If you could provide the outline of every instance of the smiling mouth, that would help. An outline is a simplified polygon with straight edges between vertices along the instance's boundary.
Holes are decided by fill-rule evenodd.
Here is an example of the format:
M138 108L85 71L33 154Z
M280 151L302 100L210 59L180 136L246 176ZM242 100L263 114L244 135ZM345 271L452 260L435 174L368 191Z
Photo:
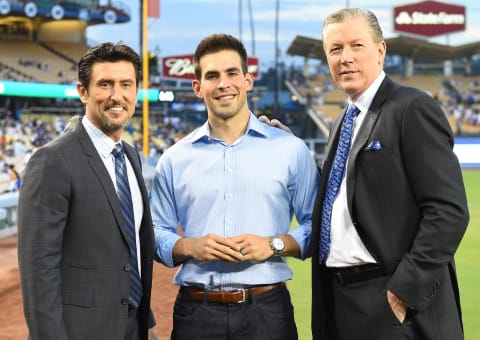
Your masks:
M106 109L107 111L120 112L124 111L126 109L122 106L117 106L113 107L107 107Z
M223 96L219 96L215 97L216 100L223 101L228 101L234 99L235 95L221 95Z

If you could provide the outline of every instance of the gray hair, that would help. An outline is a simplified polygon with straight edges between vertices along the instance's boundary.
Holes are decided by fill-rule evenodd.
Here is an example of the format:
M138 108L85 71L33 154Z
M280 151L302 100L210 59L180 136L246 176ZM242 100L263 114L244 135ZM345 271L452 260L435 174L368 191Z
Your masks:
M374 13L369 10L361 8L345 8L335 12L331 14L324 20L323 27L323 39L325 43L325 30L329 24L339 23L344 21L348 19L357 18L364 18L368 23L373 41L376 43L378 43L384 40L382 31L377 18Z

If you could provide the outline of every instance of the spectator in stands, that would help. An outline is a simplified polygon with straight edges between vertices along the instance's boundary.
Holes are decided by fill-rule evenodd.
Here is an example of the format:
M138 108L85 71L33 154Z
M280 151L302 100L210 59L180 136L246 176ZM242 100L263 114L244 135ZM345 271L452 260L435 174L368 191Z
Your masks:
M310 216L319 176L313 158L303 141L283 131L264 125L249 111L246 92L253 88L253 78L247 69L247 54L241 42L229 35L217 34L206 37L199 44L194 55L195 79L192 84L195 94L204 100L208 113L208 120L202 126L166 150L160 159L155 172L151 197L151 205L157 248L156 256L169 267L181 266L174 280L180 287L174 307L172 339L217 339L236 338L241 334L241 339L297 339L297 332L289 293L284 283L293 276L283 257L290 256L305 258L311 231ZM288 231L294 213L301 226ZM182 236L178 235L177 225L182 227Z
M13 164L7 164L8 167L7 172L9 176L10 180L10 187L9 191L12 192L17 192L20 190L21 184L21 178L19 173L16 169L15 165Z
M10 182L10 176L8 170L8 163L5 162L4 158L3 153L0 153L0 194L3 193L9 192L11 187Z
M72 130L36 151L27 163L18 206L18 241L19 263L25 315L31 339L99 339L147 339L148 327L153 325L150 309L150 298L154 249L154 239L147 193L141 171L140 157L136 151L122 139L123 129L134 113L141 73L141 59L128 45L104 43L89 50L79 61L77 90L85 107L85 117ZM121 171L117 168L112 150L121 149L126 157L121 156L126 167L121 184L116 177ZM131 192L132 208L128 201ZM127 210L130 216L123 217Z
M454 263L454 255L465 232L469 217L463 181L458 161L453 151L453 136L446 117L436 101L425 92L394 83L383 71L386 46L377 18L369 10L352 8L337 11L326 18L323 28L323 43L332 78L347 95L349 108L339 115L331 131L313 216L312 252L313 306L312 323L314 339L368 339L372 340L397 339L463 339L459 294ZM343 173L337 165L344 145L349 146L351 142L338 135L348 134L342 125L351 117L354 121L353 141L349 149L347 165ZM334 178L341 183L337 193L332 191Z

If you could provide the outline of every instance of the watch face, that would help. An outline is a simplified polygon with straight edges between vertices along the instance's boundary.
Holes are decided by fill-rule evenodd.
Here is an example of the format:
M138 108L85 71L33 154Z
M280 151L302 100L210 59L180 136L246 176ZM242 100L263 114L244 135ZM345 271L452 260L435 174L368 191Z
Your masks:
M281 251L283 250L285 245L284 244L283 240L277 237L276 237L272 239L272 244L273 248L277 251Z

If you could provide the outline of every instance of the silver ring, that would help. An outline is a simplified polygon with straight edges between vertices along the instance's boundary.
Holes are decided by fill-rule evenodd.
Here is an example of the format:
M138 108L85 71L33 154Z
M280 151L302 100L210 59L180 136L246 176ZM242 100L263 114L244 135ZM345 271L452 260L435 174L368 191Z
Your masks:
M245 255L247 253L245 253L243 248L241 249L239 250L241 251L239 251L241 255Z

